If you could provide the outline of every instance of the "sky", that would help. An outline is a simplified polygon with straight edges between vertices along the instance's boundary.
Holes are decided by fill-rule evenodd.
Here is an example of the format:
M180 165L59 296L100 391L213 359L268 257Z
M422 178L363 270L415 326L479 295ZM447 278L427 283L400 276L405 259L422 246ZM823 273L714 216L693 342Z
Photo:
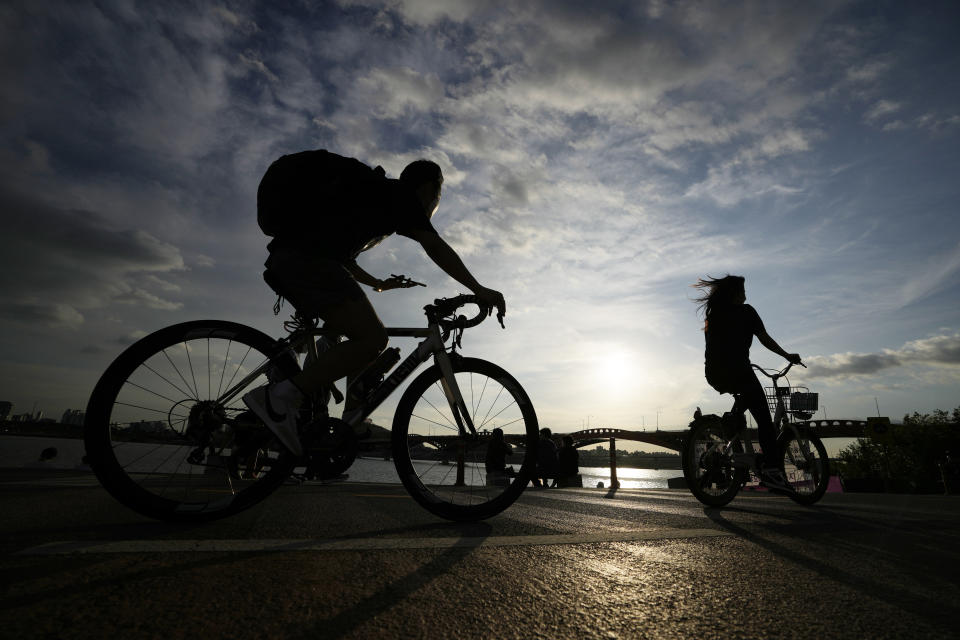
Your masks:
M428 158L441 164L446 182L435 225L482 284L504 292L508 307L505 330L489 321L464 336L464 353L498 362L525 385L543 425L561 433L592 427L683 429L697 406L719 414L731 404L703 379L703 335L691 284L703 276L740 275L771 336L810 365L790 380L820 394L820 418L892 417L960 406L960 44L960 5L954 2L767 2L348 0L325 2L57 2L0 4L0 148L3 170L0 176L0 396L21 413L36 407L51 417L84 405L100 373L131 342L166 325L193 319L229 319L281 336L283 321L261 276L266 240L256 225L255 194L260 177L273 160L286 153L322 147L382 167L394 178L411 159ZM359 260L373 275L405 274L430 286L369 295L387 326L419 326L424 303L464 292L405 237L392 237ZM752 361L771 368L786 364L755 342ZM389 425L391 405L373 416Z

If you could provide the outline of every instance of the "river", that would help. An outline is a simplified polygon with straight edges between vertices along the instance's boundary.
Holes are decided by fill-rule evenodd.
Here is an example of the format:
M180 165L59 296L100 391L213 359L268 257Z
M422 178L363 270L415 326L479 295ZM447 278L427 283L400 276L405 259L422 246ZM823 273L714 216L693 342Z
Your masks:
M84 453L83 441L78 439L37 437L33 436L5 436L0 439L0 468L42 468L85 471L90 470L82 461ZM358 458L348 470L346 482L399 483L399 479L392 462L376 458ZM667 478L681 476L683 471L675 469L642 469L619 467L617 471L621 488L667 488ZM610 487L610 469L605 467L580 467L584 487L597 487L601 481L605 487ZM43 461L39 460L40 452L52 446L58 451L56 457ZM454 467L433 465L436 476L449 476Z

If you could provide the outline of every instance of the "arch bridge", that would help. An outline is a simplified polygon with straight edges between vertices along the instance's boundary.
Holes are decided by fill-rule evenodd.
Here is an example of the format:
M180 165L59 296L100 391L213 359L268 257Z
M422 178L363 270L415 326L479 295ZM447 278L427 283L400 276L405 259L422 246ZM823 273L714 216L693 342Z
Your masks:
M556 438L567 434L573 437L575 448L607 442L611 439L618 439L642 442L681 452L683 440L688 430L670 430L636 431L613 428L595 428L564 434L556 434ZM799 426L809 428L821 438L859 438L868 436L867 421L846 419L825 419L821 420L808 420L795 423ZM754 442L757 438L757 428L749 428L746 433Z
M579 448L595 444L609 443L610 439L642 442L676 451L681 451L683 440L687 430L667 430L639 431L614 428L593 428L564 434L558 433L552 434L555 440L567 435L573 437L575 447ZM800 426L809 428L822 438L840 437L847 438L867 437L867 422L862 420L837 419L825 420L809 420L796 423ZM419 440L423 443L441 450L454 439L450 436L434 434L422 436ZM515 434L505 434L505 440L515 446L524 446L524 436ZM757 431L754 427L747 430L748 438L757 440ZM481 438L490 434L482 432Z
M662 447L676 451L680 451L682 447L682 440L687 430L677 431L667 431L663 430L649 431L635 431L613 428L594 428L560 435L570 435L574 441L574 446L578 448L595 444L605 443L612 439L628 440L642 442Z

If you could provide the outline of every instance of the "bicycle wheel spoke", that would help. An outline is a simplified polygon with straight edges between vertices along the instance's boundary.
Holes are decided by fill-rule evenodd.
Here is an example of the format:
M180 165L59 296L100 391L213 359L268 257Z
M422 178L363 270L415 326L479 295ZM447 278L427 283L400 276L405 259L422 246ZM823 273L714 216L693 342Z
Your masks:
M444 429L456 432L458 431L456 427L449 424L445 424L429 419L418 414L412 414L412 416L430 424L436 425Z
M493 415L490 419L495 419L505 411L515 405L517 405L515 401L500 410L497 414ZM489 421L485 419L484 423L482 424L485 424Z
M459 429L455 421L448 418L446 414L438 408L435 404L425 397L424 398L425 402L439 415L445 420L449 426L446 428L451 428L456 431L460 430ZM440 391L441 395L446 401L446 397L441 388ZM437 385L439 389L439 381Z
M221 368L221 373L220 380L218 386L218 390L217 397L220 397L223 389L223 383L226 370L229 359L230 350L233 344L233 340L229 340L227 346L226 352L224 356L223 366Z
M226 386L228 390L231 389L237 376L242 369L244 364L252 349L248 347L248 349L241 360L238 364L230 380ZM220 397L223 395L222 393L217 395Z
M211 370L210 363L210 340L209 337L206 341L207 351L207 373L208 391L207 398L212 397L211 388L211 383L210 374Z
M184 340L183 345L193 383L193 388L196 394L195 398L200 399L199 389L196 382L196 378L192 361L190 354L190 350L185 341Z
M487 414L482 422L485 425L490 412L496 404L504 390L502 386L496 397L488 409Z
M173 361L170 357L165 348L163 354L174 370L178 375L188 389L190 389L190 384L183 375L179 368ZM195 400L199 400L199 395L194 390L191 396L191 391L187 391L186 393L190 398Z
M153 395L157 396L159 398L176 404L178 401L174 400L154 391L136 383L126 380L125 384L135 387Z
M488 384L491 378L484 377L483 387L481 390L480 395L476 403L476 407L474 410L474 415L478 414L480 405L482 402ZM473 392L472 375L471 373L471 392Z
M518 423L524 420L525 419L521 416L511 421L504 423L499 427L501 428L505 428Z
M188 390L187 392L164 376L162 375L145 362L140 365L153 373L175 389L180 393L182 393L184 396L193 398ZM129 383L129 379L127 382Z
M123 406L140 409L153 412L160 413L164 415L168 415L180 418L186 419L189 417L184 415L171 413L163 410L146 407L118 401L119 402L114 403L119 406ZM128 424L135 424L135 422L131 422Z

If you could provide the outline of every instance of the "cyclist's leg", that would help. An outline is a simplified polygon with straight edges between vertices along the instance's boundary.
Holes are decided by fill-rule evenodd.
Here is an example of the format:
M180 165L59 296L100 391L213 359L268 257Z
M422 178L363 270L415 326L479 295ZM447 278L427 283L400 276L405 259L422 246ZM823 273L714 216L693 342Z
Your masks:
M319 355L318 360L306 363L305 370L290 380L303 392L309 394L345 376L358 372L375 359L387 344L386 330L369 301L357 283L341 263L319 256L309 255L299 250L283 248L272 252L267 264L269 277L268 281L275 290L291 302L300 314L323 319L326 327L345 336L348 340L336 344Z
M387 345L388 337L384 326L367 298L361 294L359 298L353 297L321 311L320 316L325 320L325 326L345 336L347 340L334 345L328 350L320 354L318 359L293 378L292 382L303 391L309 393L346 376L357 373L373 361Z
M375 312L355 281L341 264L326 258L309 254L301 250L282 247L271 251L264 276L269 285L291 302L301 315L326 319L329 327L347 336L348 342L336 345L292 378L255 389L245 395L242 399L290 451L299 456L303 451L299 438L297 424L301 406L304 400L344 375L360 369L386 346L386 333Z
M765 393L761 384L752 371L745 371L740 377L740 386L738 403L748 409L757 424L759 444L765 456L770 460L776 457L777 448L776 441L776 433L768 407Z

